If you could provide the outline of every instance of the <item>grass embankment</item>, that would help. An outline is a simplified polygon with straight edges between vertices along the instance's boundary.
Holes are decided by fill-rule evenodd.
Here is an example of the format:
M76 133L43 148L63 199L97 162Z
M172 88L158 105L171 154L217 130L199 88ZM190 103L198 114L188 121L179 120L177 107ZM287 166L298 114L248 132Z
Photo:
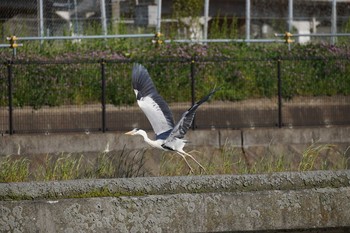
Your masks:
M147 162L146 155L149 151L146 150L137 152L126 152L128 151L103 153L94 158L81 154L75 155L64 153L54 156L53 155L41 156L39 160L32 160L27 157L12 155L5 156L0 159L0 182L15 182L38 181L65 180L77 179L133 177L155 175L148 172L149 168L145 165ZM268 148L263 156L254 158L246 154L239 148L226 145L221 150L209 155L192 152L206 168L206 173L198 169L194 175L207 174L205 175L226 174L249 174L294 171L327 170L336 170L347 169L348 163L347 154L349 147L342 153L336 146L327 144L320 145L313 144L308 147L300 154L284 154ZM163 153L159 165L159 176L166 176L188 175L189 171L187 166L180 156Z

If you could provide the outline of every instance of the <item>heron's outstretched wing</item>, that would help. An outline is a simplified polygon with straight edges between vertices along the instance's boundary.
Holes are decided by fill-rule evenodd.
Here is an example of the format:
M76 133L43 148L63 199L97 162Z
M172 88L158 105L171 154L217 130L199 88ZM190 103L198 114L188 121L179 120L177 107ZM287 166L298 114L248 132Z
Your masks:
M173 116L167 104L157 91L151 78L146 68L139 64L134 64L132 72L132 82L133 88L136 94L137 102L139 106L145 114L151 124L154 131L156 135L157 139L165 139L169 134L174 127L174 123Z
M195 115L195 113L197 109L200 105L208 100L218 89L214 89L216 90L213 90L206 96L196 103L184 113L179 121L175 126L171 132L168 138L165 143L171 142L174 138L183 138L186 133L191 125Z

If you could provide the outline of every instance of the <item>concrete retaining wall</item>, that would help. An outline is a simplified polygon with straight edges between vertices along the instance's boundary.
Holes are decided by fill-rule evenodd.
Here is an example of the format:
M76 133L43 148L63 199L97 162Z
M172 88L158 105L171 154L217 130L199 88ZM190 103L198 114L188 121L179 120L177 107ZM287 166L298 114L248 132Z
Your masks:
M0 232L240 232L244 231L263 232L278 232L283 229L292 232L301 232L303 228L310 232L350 232L350 170L333 172L325 171L298 173L280 173L261 175L223 176L155 177L144 178L83 180L56 182L4 183L0 184ZM219 148L226 144L240 147L248 152L255 147L268 147L272 145L281 145L285 147L316 142L321 143L342 144L346 149L350 144L350 127L333 127L327 128L218 130L206 131L190 131L186 136L194 147L208 147ZM13 135L0 137L0 155L17 154L37 154L63 152L100 152L106 150L119 150L123 148L141 149L146 146L141 137L130 137L120 133L90 134Z
M58 182L43 182L0 184L0 232L238 232L247 231L280 232L278 230L294 230L289 232L297 232L301 229L316 229L318 232L325 228L329 232L345 232L350 229L350 170L342 171L320 171L300 173L278 173L261 175L161 177L119 179L85 180Z
M280 129L276 128L264 128L236 130L200 130L190 131L186 134L186 138L190 141L189 146L196 147L200 147L204 146L208 147L219 148L226 144L240 147L242 146L247 149L251 147L262 146L267 146L281 144L285 145L298 144L310 144L314 142L332 144L345 144L350 146L350 126L344 127L316 128L294 128L296 129L284 128ZM88 134L80 133L43 135L45 134L4 136L0 137L0 155L19 154L40 154L62 152L74 153L89 152L101 152L105 150L121 150L125 147L135 149L141 149L147 147L141 136L137 137L128 136L121 132L107 133L92 133ZM154 136L149 133L149 137Z

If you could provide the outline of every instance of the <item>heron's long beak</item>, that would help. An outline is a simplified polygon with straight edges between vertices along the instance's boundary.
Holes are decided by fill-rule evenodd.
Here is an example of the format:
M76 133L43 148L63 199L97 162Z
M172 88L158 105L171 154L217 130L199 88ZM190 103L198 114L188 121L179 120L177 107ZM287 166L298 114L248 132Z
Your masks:
M130 135L134 135L134 131L128 131L130 132L126 132L125 134Z

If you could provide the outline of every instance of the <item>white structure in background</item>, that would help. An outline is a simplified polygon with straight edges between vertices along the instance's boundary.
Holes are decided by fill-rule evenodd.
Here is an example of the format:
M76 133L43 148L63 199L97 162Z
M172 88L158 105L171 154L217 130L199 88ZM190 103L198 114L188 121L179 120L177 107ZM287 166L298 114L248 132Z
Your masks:
M310 23L310 21L294 21L292 22L292 26L296 28L298 32L298 34L307 34L316 33L317 29L317 26L321 23L314 18L313 19ZM310 42L311 39L310 36L302 36L298 37L298 42L302 44L304 44Z
M205 24L206 18L204 17L183 17L185 18L181 18L180 21L189 27L189 36L190 40L195 41L202 40L203 38L204 33L203 28ZM212 18L208 16L207 21L208 21Z
M65 10L55 11L56 14L68 22L70 30L72 31L72 36L82 35L83 34L79 29L79 21L81 21L81 18L87 19L93 17L96 13L97 12L101 12L101 22L103 33L105 36L107 33L106 15L105 6L105 0L94 1L90 0L86 0L80 1L74 0L73 3L73 8Z
M137 4L139 5L135 5L135 16L134 21L135 25L142 26L156 26L157 24L157 15L158 9L157 5L143 4Z

